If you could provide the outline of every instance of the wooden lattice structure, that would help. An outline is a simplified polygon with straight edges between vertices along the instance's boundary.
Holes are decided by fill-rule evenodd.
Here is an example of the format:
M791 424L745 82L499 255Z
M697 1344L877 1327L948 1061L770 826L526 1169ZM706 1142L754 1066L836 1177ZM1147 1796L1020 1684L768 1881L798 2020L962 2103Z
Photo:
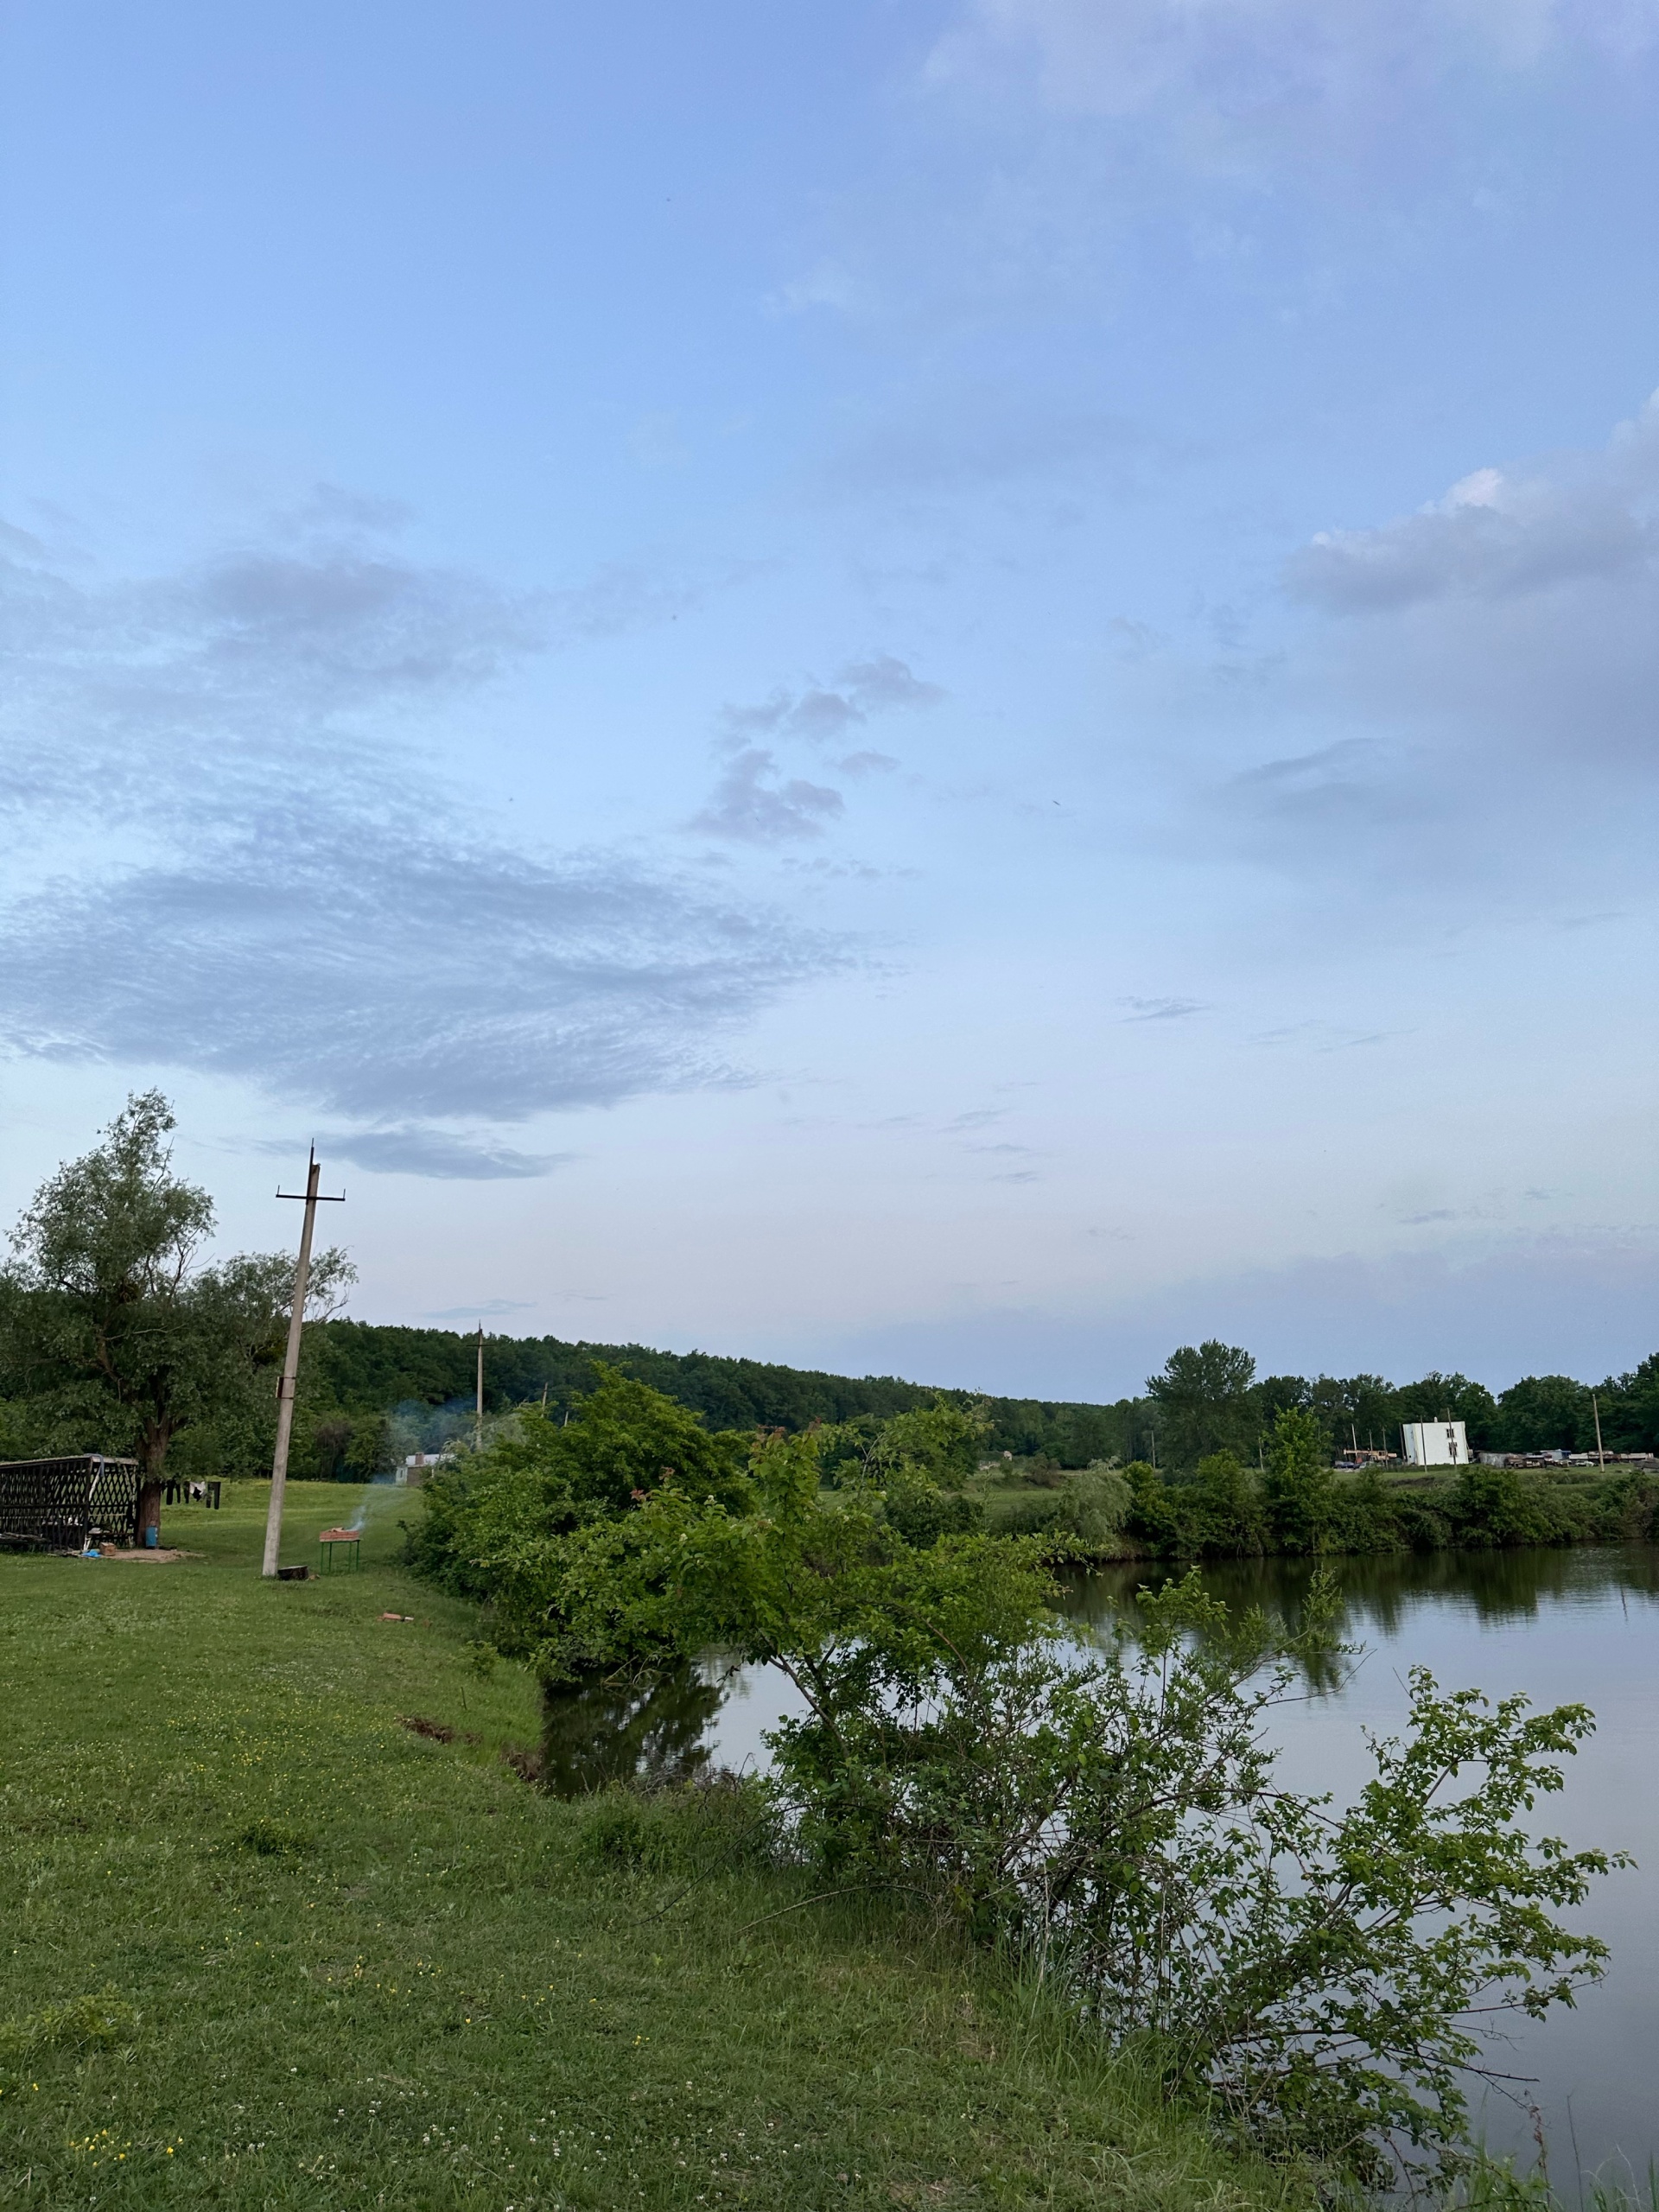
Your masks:
M85 1454L35 1460L0 1462L0 1548L81 1551L90 1529L99 1528L105 1537L124 1546L137 1541L138 1466L136 1460Z

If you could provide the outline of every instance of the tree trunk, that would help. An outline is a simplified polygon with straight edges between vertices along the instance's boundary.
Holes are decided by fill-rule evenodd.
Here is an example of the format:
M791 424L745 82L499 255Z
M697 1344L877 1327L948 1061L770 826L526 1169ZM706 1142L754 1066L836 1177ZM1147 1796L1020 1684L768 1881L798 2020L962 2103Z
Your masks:
M140 1547L160 1543L160 1529L162 1484L150 1479L147 1473L141 1475L138 1492L137 1541ZM153 1537L149 1533L152 1529L155 1532Z
M165 1434L146 1438L139 1478L136 1541L139 1547L159 1546L161 1540L161 1510L165 1475L164 1467L168 1439Z

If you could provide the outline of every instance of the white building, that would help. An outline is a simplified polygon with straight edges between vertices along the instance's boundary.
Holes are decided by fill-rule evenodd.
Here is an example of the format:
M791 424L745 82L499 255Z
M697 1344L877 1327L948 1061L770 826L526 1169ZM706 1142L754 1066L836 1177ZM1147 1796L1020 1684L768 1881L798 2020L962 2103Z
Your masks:
M407 1456L401 1469L397 1471L394 1478L397 1484L416 1487L423 1485L431 1471L439 1467L453 1464L454 1454L448 1451L432 1454L416 1453Z
M1466 1464L1469 1458L1465 1424L1461 1420L1402 1424L1402 1454L1408 1464L1419 1467Z

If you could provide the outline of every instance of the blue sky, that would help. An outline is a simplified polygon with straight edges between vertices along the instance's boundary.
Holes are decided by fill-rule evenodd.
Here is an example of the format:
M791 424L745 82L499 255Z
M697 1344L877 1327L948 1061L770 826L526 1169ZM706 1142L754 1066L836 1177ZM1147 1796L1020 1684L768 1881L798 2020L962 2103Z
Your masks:
M1223 1333L1276 1370L1605 1373L1659 1344L1652 994L1659 677L1659 0L972 0L929 6L179 5L146 16L90 0L5 6L3 441L6 868L0 910L0 1205L10 1211L140 1084L176 1098L182 1163L215 1190L228 1243L268 1246L290 1228L269 1193L313 1138L345 1185L361 1316L655 1341L1033 1392L1116 1396L1182 1339Z

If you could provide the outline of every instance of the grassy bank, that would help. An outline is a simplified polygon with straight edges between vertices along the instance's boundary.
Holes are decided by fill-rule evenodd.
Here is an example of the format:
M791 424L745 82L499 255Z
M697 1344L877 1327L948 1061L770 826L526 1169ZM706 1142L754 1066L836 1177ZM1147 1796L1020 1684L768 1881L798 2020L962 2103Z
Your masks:
M1301 2202L1295 2186L1230 2161L1134 2091L1032 1993L868 1907L806 1905L780 1876L609 1871L596 1852L598 1814L529 1790L501 1756L536 1738L531 1685L504 1668L485 1679L470 1664L468 1616L397 1567L398 1493L374 1495L361 1576L268 1586L257 1574L264 1486L233 1486L223 1513L169 1511L164 1535L202 1555L171 1567L0 1557L0 1863L5 1935L0 1955L0 2205L348 2208L769 2207L1250 2207ZM284 1557L308 1557L315 1531L352 1511L354 1489L294 1485ZM457 1732L450 1743L409 1729L412 1717Z

